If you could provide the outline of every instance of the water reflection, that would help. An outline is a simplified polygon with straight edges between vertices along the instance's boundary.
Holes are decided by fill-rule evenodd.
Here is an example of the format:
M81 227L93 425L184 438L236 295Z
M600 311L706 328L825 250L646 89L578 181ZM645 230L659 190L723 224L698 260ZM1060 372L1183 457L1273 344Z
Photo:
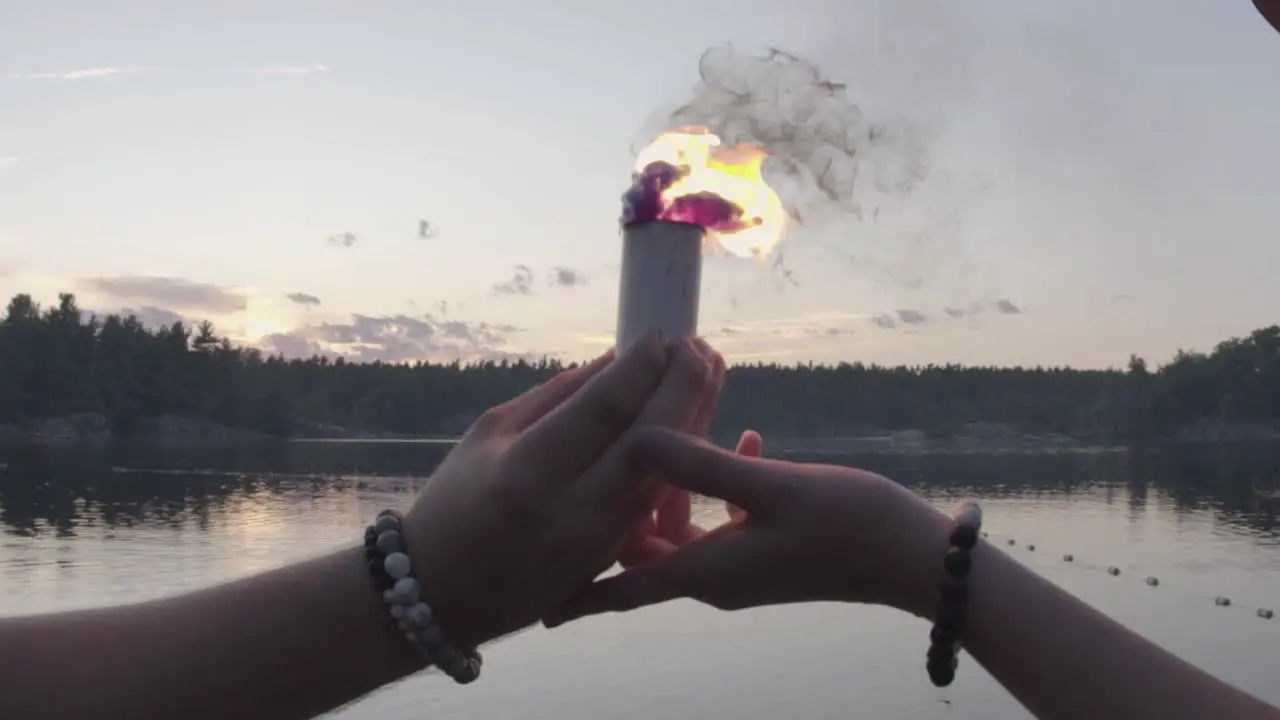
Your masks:
M0 616L130 602L206 586L351 544L377 510L408 501L450 447L407 443L281 443L272 445L174 450L116 448L94 453L61 449L0 448L0 571ZM1137 456L788 456L792 459L855 465L887 474L942 502L962 496L984 497L992 540L1024 563L1132 628L1241 687L1277 703L1273 650L1280 624L1255 614L1262 608L1280 609L1280 561L1276 509L1253 493L1253 484L1271 488L1269 448ZM1027 718L976 666L944 696L952 703L944 707L919 670L920 639L928 630L911 618L869 608L816 604L738 613L715 613L692 603L670 603L641 613L603 617L558 631L521 633L495 649L489 682L459 695L429 676L413 679L347 708L338 717L503 719L521 715L609 718L692 717L764 718L800 706L812 717L848 717L851 702L869 718ZM704 503L698 517L713 523L724 516L718 503ZM779 651L810 660L778 666Z
M361 491L374 486L381 492L414 493L451 447L436 443L279 443L248 446L185 448L113 448L91 451L64 448L0 447L0 522L9 533L27 536L46 532L68 538L84 527L131 527L137 524L191 525L204 530L213 516L227 513L232 505L265 493L290 502ZM1108 503L1124 502L1130 522L1139 523L1151 502L1171 504L1177 513L1209 513L1217 523L1263 538L1280 538L1279 504L1256 491L1275 484L1271 447L1231 447L1188 448L1175 453L1145 454L846 456L793 454L788 459L854 465L885 474L939 500L965 496L993 499L1069 499L1080 494Z
M413 493L449 450L448 445L395 443L380 447L370 443L277 443L251 446L181 449L115 448L92 451L66 448L8 447L0 451L0 522L9 533L27 537L46 532L69 538L87 527L128 528L137 525L191 526L207 531L211 518L230 514L234 507L265 493L289 503L359 491L376 486L379 492Z
M1241 445L1191 447L1155 454L967 455L877 456L835 458L836 462L877 471L937 498L960 497L1023 499L1046 497L1069 499L1076 495L1101 496L1107 504L1125 501L1130 521L1139 522L1152 502L1168 502L1180 514L1208 512L1216 522L1256 536L1280 539L1280 502L1264 498L1257 490L1277 483L1272 461L1274 447ZM817 462L833 462L831 456L790 455L788 459Z

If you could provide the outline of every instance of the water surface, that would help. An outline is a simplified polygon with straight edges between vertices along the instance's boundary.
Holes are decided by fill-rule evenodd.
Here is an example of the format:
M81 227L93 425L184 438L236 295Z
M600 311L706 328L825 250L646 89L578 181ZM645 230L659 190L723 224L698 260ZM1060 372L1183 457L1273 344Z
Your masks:
M0 614L16 614L132 601L197 588L352 544L378 509L405 505L449 445L437 443L326 443L175 451L119 449L100 454L9 448L0 457ZM921 621L877 608L823 604L720 613L687 601L628 614L590 619L552 632L534 629L487 648L484 680L464 689L431 675L411 678L336 713L340 718L508 720L521 717L651 720L655 718L970 718L988 720L1029 717L970 659L964 658L954 687L940 691L930 686L922 666L929 628ZM1280 610L1280 506L1257 498L1252 486L1268 482L1266 453L1192 453L1133 462L1123 456L821 457L822 461L861 465L888 474L944 505L965 496L982 498L992 539L1024 562L1155 641L1273 703L1280 703L1280 621L1256 617L1259 606ZM722 518L721 507L704 502L697 512L711 524ZM1215 607L1214 596L1229 596L1233 606ZM1110 565L1122 569L1118 578L1104 572Z

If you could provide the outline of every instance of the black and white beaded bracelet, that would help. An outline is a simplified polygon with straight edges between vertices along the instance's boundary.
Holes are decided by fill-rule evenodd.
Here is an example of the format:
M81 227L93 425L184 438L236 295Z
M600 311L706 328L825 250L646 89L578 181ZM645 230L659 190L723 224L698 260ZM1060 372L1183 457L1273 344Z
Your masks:
M483 659L476 649L459 650L447 642L435 620L429 605L422 600L420 583L413 575L403 536L401 515L393 510L383 510L377 517L374 523L366 528L364 539L365 555L371 575L389 607L391 615L407 638L429 662L460 684L468 684L478 679Z
M971 553L978 540L982 521L982 508L975 502L963 502L953 512L954 527L949 538L949 547L943 563L944 574L940 582L940 595L931 632L926 668L931 681L937 687L946 687L954 680L968 597L968 576L972 563Z

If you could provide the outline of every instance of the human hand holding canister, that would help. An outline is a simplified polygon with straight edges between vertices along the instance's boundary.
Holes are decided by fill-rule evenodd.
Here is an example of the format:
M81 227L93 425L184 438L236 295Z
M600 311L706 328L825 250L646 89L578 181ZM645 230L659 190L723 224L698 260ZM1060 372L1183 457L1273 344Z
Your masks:
M608 357L567 373L485 414L437 470L405 518L407 547L425 599L453 643L472 647L535 622L614 562L630 530L653 505L657 485L632 472L618 440L633 428L660 425L684 429L718 391L724 363L706 344L689 339L665 346L653 332L613 360Z

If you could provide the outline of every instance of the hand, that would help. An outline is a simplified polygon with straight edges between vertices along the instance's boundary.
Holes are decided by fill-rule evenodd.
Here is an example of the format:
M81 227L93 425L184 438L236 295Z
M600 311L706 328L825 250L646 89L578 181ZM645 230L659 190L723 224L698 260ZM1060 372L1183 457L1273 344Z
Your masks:
M677 551L681 546L706 536L708 531L691 522L692 510L692 498L689 490L669 485L666 494L657 508L656 519L646 517L640 528L641 534L627 545L618 561L625 569L656 560ZM735 451L740 457L761 457L763 449L763 439L756 431L748 430L742 433ZM741 528L747 519L747 511L726 500L725 507L729 520L709 532L718 534ZM696 436L700 434L696 431L691 431Z
M527 626L563 602L612 564L629 533L656 503L657 484L628 465L619 439L634 428L657 426L685 429L718 388L713 368L724 365L705 344L690 340L667 348L653 334L614 361L610 355L559 376L513 400L484 413L435 472L405 520L405 532L415 572L448 640L470 647Z
M610 578L597 581L543 621L550 627L591 614L630 610L686 596L724 610L774 604L824 600L886 604L923 616L929 614L948 538L948 517L908 490L877 474L842 467L800 464L739 456L687 435L654 429L642 431L629 440L628 455L635 465L687 490L726 500L745 510L747 515L671 552Z

